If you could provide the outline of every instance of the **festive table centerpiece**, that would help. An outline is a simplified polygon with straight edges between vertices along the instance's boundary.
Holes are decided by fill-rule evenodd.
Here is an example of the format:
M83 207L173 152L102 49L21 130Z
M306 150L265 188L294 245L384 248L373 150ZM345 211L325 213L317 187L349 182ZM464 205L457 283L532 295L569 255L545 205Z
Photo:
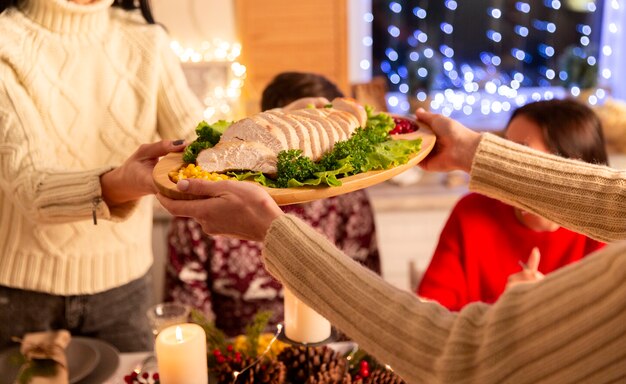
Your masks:
M356 345L345 353L337 352L328 345L308 346L299 343L291 344L278 340L283 328L279 325L275 334L263 333L271 316L271 312L259 312L246 328L246 334L229 340L224 333L198 311L192 311L192 321L202 327L206 334L208 371L211 383L228 384L276 383L280 384L301 383L354 383L358 384L379 383L405 383L389 367L379 363ZM160 382L158 372L135 372L126 377L127 384L167 384Z

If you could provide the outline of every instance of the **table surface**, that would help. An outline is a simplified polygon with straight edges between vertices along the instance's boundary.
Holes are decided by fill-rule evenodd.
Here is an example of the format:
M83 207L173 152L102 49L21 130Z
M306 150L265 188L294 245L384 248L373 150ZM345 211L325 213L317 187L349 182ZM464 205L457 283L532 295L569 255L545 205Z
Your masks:
M148 357L152 352L138 352L134 353L120 353L120 364L118 368L111 378L102 384L125 384L124 377L132 372L135 368L139 367L146 357Z

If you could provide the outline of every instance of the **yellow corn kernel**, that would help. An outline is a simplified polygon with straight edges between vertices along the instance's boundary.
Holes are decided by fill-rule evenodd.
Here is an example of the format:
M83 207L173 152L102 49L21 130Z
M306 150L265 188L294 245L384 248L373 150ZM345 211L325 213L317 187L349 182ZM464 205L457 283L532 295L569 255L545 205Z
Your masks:
M176 182L183 179L194 178L212 181L226 180L232 178L227 175L214 172L208 172L204 171L201 167L194 164L190 164L183 166L177 171L170 172L169 176L172 181Z

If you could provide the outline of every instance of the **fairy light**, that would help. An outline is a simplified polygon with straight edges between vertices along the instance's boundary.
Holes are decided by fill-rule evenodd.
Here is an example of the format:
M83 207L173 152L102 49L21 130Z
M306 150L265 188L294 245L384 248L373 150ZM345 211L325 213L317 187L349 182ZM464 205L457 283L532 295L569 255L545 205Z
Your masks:
M603 37L598 54L590 54L589 49L597 39L594 23L580 21L577 30L566 31L561 23L564 9L569 9L569 0L543 0L536 2L528 0L516 0L510 3L503 0L490 0L485 10L487 23L484 27L481 37L490 45L475 58L460 61L454 42L456 33L460 30L454 21L465 4L455 0L443 0L444 7L430 10L428 0L416 0L410 6L400 0L390 0L381 3L386 12L387 22L382 31L388 40L387 46L381 50L380 69L388 79L391 91L386 98L389 105L400 112L409 112L405 99L411 98L421 102L430 101L430 107L436 112L455 115L501 114L530 101L573 95L581 90L558 88L559 82L571 80L567 71L557 68L561 54L561 35L570 33L587 65L600 65L599 73L605 83L614 82L617 67L613 63L617 54L616 45ZM605 18L604 33L616 36L622 28L623 20ZM625 7L621 0L606 0L604 10L611 7L622 12ZM608 96L606 92L594 92L592 101L600 102ZM596 1L586 1L586 12L596 12ZM531 34L541 39L536 43L527 41ZM533 66L535 73L527 73L529 63ZM440 88L450 88L455 92L436 91ZM413 30L405 31L403 25L413 25ZM435 83L432 89L418 88ZM513 68L502 68L503 64L513 64Z
M542 73L546 80L547 85L551 85L553 80L557 79L557 70L555 69L556 61L554 58L556 51L554 47L557 43L556 41L557 23L559 13L558 11L561 7L560 1L556 0L544 0L544 4L548 12L548 21L546 25L546 31L549 33L545 42L538 45L537 50L540 57L544 59L545 65L543 68Z
M237 61L241 53L241 44L233 43L219 39L214 39L209 41L204 41L194 47L186 47L176 40L171 41L170 47L184 65L208 64L227 65L227 75L224 84L212 84L203 91L201 98L205 107L203 114L204 119L211 120L220 119L229 119L234 118L233 113L240 97L246 75L246 67Z
M626 86L624 86L624 75L618 69L623 62L625 56L623 51L615 48L619 46L623 46L626 39L626 34L623 29L624 21L626 21L626 6L618 0L607 0L604 9L604 20L602 31L602 46L599 59L599 64L600 84L606 86L613 88L616 96L626 97Z
M277 328L276 332L272 338L267 345L263 352L257 356L257 358L251 363L243 368L239 371L233 371L233 379L232 383L235 384L239 376L256 365L258 363L268 354L272 346L281 334L283 326L282 324L277 324L276 328Z
M516 2L515 7L517 10L523 13L529 13L531 9L530 4L523 2L519 1L521 2Z
M456 67L456 63L454 59L454 49L452 48L454 45L454 30L453 26L455 18L455 15L458 4L454 1L447 1L443 4L445 5L444 21L440 24L440 28L444 35L443 44L440 45L440 52L448 59L444 60L452 67L448 71L448 77L454 82L455 79L450 78L450 73L454 71Z

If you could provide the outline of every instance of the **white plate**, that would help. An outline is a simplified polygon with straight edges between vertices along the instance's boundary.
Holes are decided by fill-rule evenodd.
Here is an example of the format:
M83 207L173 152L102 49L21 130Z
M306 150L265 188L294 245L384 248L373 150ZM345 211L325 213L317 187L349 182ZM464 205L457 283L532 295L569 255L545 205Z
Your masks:
M100 351L88 342L92 339L75 337L71 341L66 350L69 373L69 383L75 384L88 375L97 367L101 356ZM20 359L20 346L15 346L0 352L0 372L2 372L0 379L0 384L12 384L17 376L20 366L15 363Z

